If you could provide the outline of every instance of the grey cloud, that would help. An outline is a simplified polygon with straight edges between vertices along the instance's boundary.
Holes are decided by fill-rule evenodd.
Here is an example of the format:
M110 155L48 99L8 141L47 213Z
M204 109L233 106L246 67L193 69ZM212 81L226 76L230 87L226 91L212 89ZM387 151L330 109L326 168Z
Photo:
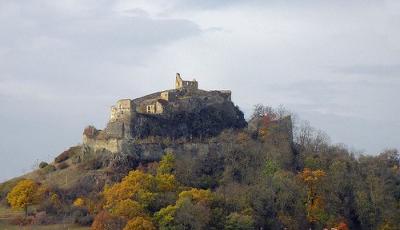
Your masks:
M395 0L374 1L319 1L315 0L297 1L263 1L259 0L241 1L188 1L174 0L168 1L90 0L84 1L48 0L28 1L2 0L0 4L0 100L1 114L0 153L4 160L12 158L12 164L1 164L0 180L19 174L21 168L28 168L36 159L50 160L65 148L79 142L82 130L88 123L103 129L109 114L109 107L119 98L133 98L157 90L173 87L173 76L175 72L182 72L184 77L190 78L195 77L204 89L232 89L234 101L249 114L253 104L260 103L275 106L282 104L328 133L334 142L341 142L376 153L385 147L398 147L399 108L396 103L400 81L398 77L399 65L398 25L399 11Z
M380 76L384 76L388 77L392 76L400 78L400 64L397 64L393 65L357 65L341 67L331 67L331 69L333 73L346 74L367 75Z
M131 70L145 68L156 68L157 64L149 61L154 54L167 45L199 35L203 32L196 23L186 19L163 18L151 17L141 9L121 14L113 10L114 1L91 1L87 2L47 1L24 2L20 1L0 1L0 100L2 129L7 131L0 133L0 154L5 160L14 155L16 163L11 165L0 164L1 171L0 180L21 173L19 167L28 168L36 159L49 160L66 147L79 143L81 130L88 124L94 124L101 128L108 116L108 107L112 105L117 98L143 94L144 76L136 75ZM7 109L8 113L3 113L3 109ZM24 139L24 145L19 143Z
M342 7L347 7L350 5L358 5L362 4L373 5L383 5L382 1L378 0L373 0L368 2L361 0L354 0L350 2L346 0L327 1L311 0L301 0L303 1L291 0L284 1L280 0L205 0L201 1L193 0L176 0L174 6L177 9L206 10L219 10L225 7L240 6L265 7L272 7L276 6L280 7L291 8L314 7L319 6Z
M41 7L31 4L19 4L11 3L0 11L8 17L0 17L0 29L5 36L0 36L0 79L12 79L14 83L20 79L22 84L29 79L45 88L57 89L58 93L76 93L84 95L89 87L89 94L105 92L104 87L113 83L119 76L118 70L122 65L131 68L145 64L148 57L156 53L158 49L168 44L202 33L198 26L189 20L181 19L163 19L149 17L143 10L137 9L135 14L120 15L112 11L111 1L103 1L105 5L98 4L93 10L71 11L59 9L47 1L42 1ZM15 22L13 24L7 23L11 21Z

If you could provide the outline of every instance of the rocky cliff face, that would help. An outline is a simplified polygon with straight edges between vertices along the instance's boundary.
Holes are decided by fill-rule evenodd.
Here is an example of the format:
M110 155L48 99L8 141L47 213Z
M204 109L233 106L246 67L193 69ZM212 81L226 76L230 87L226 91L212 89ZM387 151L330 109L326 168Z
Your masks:
M146 114L138 114L132 119L131 134L133 137L144 138L151 136L157 136L168 137L175 139L183 137L186 138L200 138L214 136L220 133L222 130L231 128L236 129L245 127L247 124L241 111L231 102L225 102L220 104L203 106L197 101L196 101L199 105L198 109L189 111L181 110L171 114L166 117L158 116L154 116Z

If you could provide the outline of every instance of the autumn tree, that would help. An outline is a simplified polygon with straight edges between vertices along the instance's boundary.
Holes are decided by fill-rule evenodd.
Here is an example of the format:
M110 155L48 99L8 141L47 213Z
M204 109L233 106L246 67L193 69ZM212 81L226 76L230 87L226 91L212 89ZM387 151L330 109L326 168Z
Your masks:
M157 169L157 173L155 179L156 184L158 192L165 192L174 191L176 188L177 184L174 173L173 172L175 168L175 157L172 153L168 153L163 156L161 161L160 161Z
M85 203L85 202L84 198L80 197L79 197L75 199L73 203L73 206L78 207L84 207Z
M175 205L170 205L166 207L155 213L155 218L159 225L160 229L172 229L176 228L183 229L203 229L207 225L210 220L210 205L213 199L212 191L192 188L190 190L181 192L177 201Z
M111 215L122 217L129 221L125 228L126 229L154 229L154 226L149 217L154 210L158 210L168 204L165 201L168 193L172 193L173 198L173 202L175 202L177 185L174 174L172 174L175 162L174 154L168 153L163 157L158 166L156 176L139 170L132 170L127 176L123 178L121 182L105 188L103 193L105 200L104 208L109 211Z
M126 199L119 202L114 206L112 210L112 214L119 216L126 217L124 218L131 219L140 216L144 216L147 214L146 213L141 205L136 201L134 201L130 199Z
M10 204L12 208L19 209L19 208L24 209L25 213L26 217L27 216L28 206L38 203L40 198L38 194L39 185L34 181L29 179L26 179L21 181L11 190L7 196L7 200L9 204Z
M124 229L122 228L126 225L126 221L124 221L124 219L120 217L111 215L110 213L106 211L102 211L97 215L96 216L91 227L91 230L107 230Z
M159 175L168 174L172 174L174 170L175 166L175 157L172 153L168 153L164 155L159 163L157 170L157 174Z
M322 178L326 176L326 173L322 170L312 170L306 167L299 175L301 180L307 187L307 197L306 204L307 214L307 218L310 223L314 223L319 221L324 218L324 207L322 195L317 191L319 191L318 187L321 183Z
M106 187L103 193L105 200L105 207L112 209L120 202L129 199L135 200L145 207L146 207L153 201L154 197L154 192L156 185L155 180L153 176L137 170L133 170L119 183L115 184L110 187Z
M226 230L235 230L239 229L244 230L249 230L254 229L254 222L251 216L245 214L234 212L227 216L227 219L225 227Z
M123 230L154 230L156 229L150 218L142 217L136 217L132 219L126 224L126 225Z

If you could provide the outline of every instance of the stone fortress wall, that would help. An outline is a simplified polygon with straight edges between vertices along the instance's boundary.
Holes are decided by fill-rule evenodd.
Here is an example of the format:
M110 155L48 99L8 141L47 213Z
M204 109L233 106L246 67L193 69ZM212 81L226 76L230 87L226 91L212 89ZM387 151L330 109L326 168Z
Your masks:
M116 105L112 106L109 121L105 130L101 131L100 130L101 138L86 137L84 134L83 143L96 149L105 149L111 152L117 152L120 148L121 140L125 138L131 138L130 134L131 122L136 114L145 114L153 116L168 116L168 114L181 111L191 111L199 105L199 100L203 105L217 104L215 105L221 104L227 101L231 101L231 91L227 90L216 90L210 91L200 90L198 87L198 83L196 80L190 81L183 80L178 72L175 79L175 89L172 89L154 93L149 95L131 100L132 99L124 99L117 101Z
M124 99L117 101L116 105L111 107L111 110L110 121L114 121L124 119L130 116L131 116L132 108L133 105L132 104L130 99Z

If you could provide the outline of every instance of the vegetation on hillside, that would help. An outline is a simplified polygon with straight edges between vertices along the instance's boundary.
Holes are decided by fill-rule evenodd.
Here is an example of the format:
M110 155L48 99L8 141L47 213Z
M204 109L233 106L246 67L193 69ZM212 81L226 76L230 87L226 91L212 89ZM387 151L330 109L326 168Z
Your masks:
M57 159L57 164L64 163L69 167L43 172L51 163L38 170L29 182L40 195L40 202L32 202L26 198L30 192L27 180L18 180L0 186L0 198L14 208L25 208L33 223L39 223L41 218L57 223L66 218L78 224L96 229L283 229L400 229L400 156L397 150L389 149L376 156L366 156L354 153L341 145L332 145L326 135L314 129L304 122L296 125L292 134L292 123L289 114L283 109L276 110L258 105L246 128L225 130L217 135L182 140L154 137L152 141L163 145L166 153L160 161L143 161L139 156L122 153L111 155L106 152L91 153L83 148L73 148ZM49 182L56 176L73 175L77 176L64 184L53 184ZM18 202L26 205L15 205L19 197L27 202Z

